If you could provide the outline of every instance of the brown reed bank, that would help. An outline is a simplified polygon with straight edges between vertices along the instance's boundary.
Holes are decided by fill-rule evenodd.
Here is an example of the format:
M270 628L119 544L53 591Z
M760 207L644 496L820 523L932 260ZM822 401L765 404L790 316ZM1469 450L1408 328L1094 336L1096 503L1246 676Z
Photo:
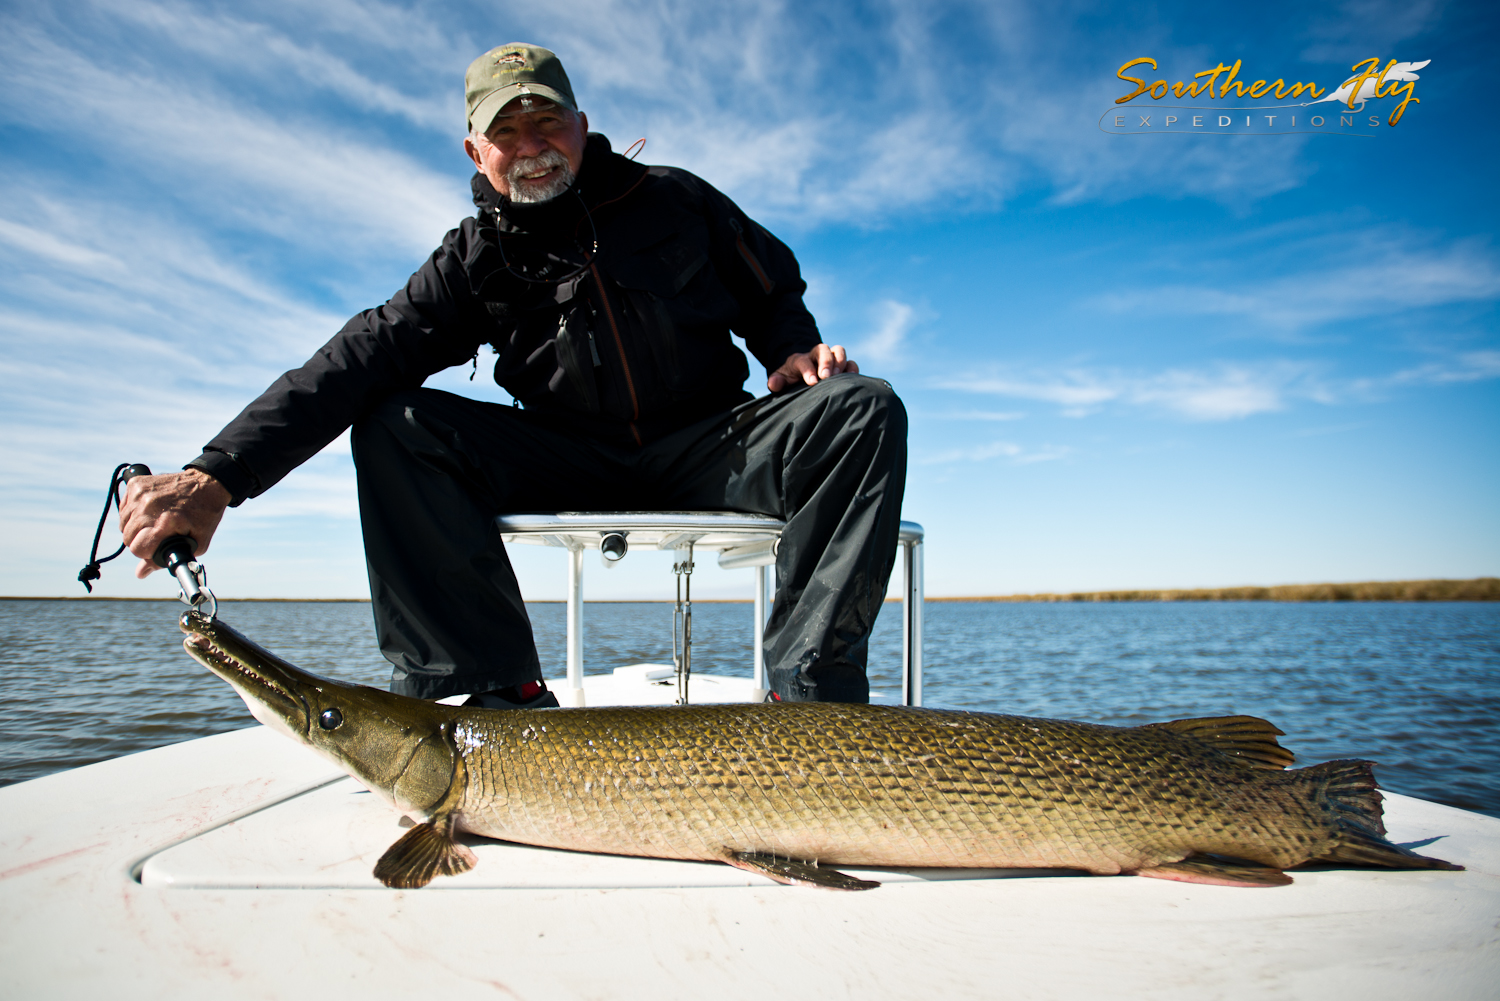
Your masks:
M1171 590L1138 590L947 598L927 597L926 601L1037 602L1160 602L1183 601L1274 601L1297 602L1362 601L1500 601L1500 578L1482 577L1469 580L1431 580L1285 585L1269 587L1241 587Z

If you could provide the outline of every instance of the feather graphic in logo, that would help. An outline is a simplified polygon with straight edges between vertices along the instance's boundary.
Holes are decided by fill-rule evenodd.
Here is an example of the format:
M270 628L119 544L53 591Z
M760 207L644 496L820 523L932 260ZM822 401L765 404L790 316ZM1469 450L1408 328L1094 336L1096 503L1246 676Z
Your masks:
M1369 67L1364 73L1348 79L1335 91L1315 101L1307 102L1304 106L1329 102L1338 102L1346 104L1354 111L1362 111L1367 100L1392 96L1399 90L1409 92L1419 77L1415 71L1423 69L1430 63L1431 59L1418 62L1393 62L1384 73L1372 72L1378 60L1368 60L1355 66L1355 70L1369 62ZM1398 88L1397 81L1407 83L1408 87ZM1385 82L1391 85L1382 92L1378 92Z

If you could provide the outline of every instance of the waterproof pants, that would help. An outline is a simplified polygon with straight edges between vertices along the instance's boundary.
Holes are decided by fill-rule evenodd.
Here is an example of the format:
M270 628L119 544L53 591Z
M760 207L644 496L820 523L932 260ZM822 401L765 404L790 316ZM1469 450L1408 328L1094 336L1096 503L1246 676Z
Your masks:
M765 637L768 685L784 701L868 702L866 665L869 635L882 603L895 558L906 467L906 413L887 382L845 373L797 390L759 398L640 448L620 447L549 427L545 415L423 388L395 394L352 429L361 516L379 644L393 668L392 692L429 699L519 685L542 677L527 611L495 521L500 513L726 509L770 515L787 521L777 557L777 589Z

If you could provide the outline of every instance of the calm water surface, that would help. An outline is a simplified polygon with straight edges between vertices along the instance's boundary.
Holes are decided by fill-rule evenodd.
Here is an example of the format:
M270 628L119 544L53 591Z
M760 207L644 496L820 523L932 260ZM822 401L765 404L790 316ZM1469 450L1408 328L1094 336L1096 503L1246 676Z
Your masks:
M1024 604L936 603L927 605L926 704L1128 725L1184 717L1244 713L1268 718L1288 734L1281 740L1306 764L1345 756L1374 759L1383 785L1395 791L1500 816L1500 605L1464 603L1281 604L1255 603ZM145 749L253 724L237 695L184 655L175 622L182 606L174 602L0 601L0 785ZM390 671L375 649L368 603L224 603L220 616L253 638L311 672L385 687ZM658 604L591 604L586 607L585 671L596 673L631 662L670 662L671 606ZM695 604L694 667L703 671L749 675L752 615L749 604ZM870 669L876 701L895 701L900 673L899 615L891 604L876 627ZM530 605L542 663L557 677L564 662L564 605Z

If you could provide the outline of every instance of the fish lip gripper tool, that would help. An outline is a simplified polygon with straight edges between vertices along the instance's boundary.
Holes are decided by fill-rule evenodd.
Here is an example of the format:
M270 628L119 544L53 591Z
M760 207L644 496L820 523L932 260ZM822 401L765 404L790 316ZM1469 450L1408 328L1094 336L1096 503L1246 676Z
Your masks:
M212 619L216 618L217 600L206 584L206 569L195 559L196 541L188 535L175 535L162 542L153 555L153 561L157 566L168 570L180 586L180 600ZM94 540L90 561L78 574L78 580L92 593L92 581L99 579L103 564L120 556L126 550L123 543L112 555L101 558L98 553L99 544L111 505L119 506L119 490L133 477L152 474L149 467L140 463L117 466L113 474Z
M180 587L180 600L192 607L203 611L209 619L215 618L217 607L216 599L206 584L206 569L195 559L196 541L188 535L175 535L163 541L153 554L153 562L173 575ZM128 466L121 475L122 484L137 476L151 474L149 467L139 463Z

